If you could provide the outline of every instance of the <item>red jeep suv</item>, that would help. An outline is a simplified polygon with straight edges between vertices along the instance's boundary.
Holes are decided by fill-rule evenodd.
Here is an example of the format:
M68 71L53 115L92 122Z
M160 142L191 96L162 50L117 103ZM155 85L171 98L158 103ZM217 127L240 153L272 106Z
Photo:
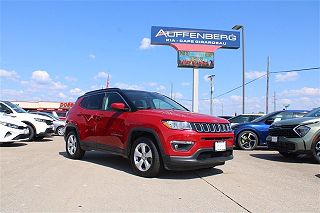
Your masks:
M75 104L69 112L66 120L65 137L67 155L73 159L81 159L86 151L95 150L111 152L130 159L134 172L138 175L145 177L153 177L158 175L162 168L173 170L178 170L207 168L222 165L228 160L233 159L233 144L234 136L228 120L191 112L180 104L161 94L151 92L130 90L123 90L114 88L93 91L89 92L78 98Z

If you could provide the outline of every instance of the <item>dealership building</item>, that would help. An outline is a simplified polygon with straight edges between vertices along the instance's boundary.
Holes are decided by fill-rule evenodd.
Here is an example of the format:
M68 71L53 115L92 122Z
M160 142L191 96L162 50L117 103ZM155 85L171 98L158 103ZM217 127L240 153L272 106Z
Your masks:
M55 111L59 117L65 117L67 112L74 104L74 102L58 102L38 101L34 102L32 101L13 101L11 102L19 106L27 111L41 111L46 112L51 111Z

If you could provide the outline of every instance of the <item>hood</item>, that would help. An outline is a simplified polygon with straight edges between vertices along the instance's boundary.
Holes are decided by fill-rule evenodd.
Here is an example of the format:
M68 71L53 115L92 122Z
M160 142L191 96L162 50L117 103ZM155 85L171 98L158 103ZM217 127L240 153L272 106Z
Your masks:
M271 125L273 126L277 126L290 125L294 125L303 124L311 122L320 122L320 118L310 117L302 117L300 118L296 118L284 120L276 122L273 124Z
M35 114L27 113L17 113L13 114L8 114L11 115L18 117L16 118L27 119L27 120L37 118L47 120L53 121L54 120L50 118L45 116Z
M138 110L137 113L140 113L144 115L151 116L156 116L163 120L175 120L179 121L196 122L220 123L229 123L229 121L225 119L207 115L193 112L177 110L165 110L153 109L150 109L146 110Z
M27 127L28 126L24 123L16 119L9 116L3 115L0 116L0 121L12 124L19 126Z

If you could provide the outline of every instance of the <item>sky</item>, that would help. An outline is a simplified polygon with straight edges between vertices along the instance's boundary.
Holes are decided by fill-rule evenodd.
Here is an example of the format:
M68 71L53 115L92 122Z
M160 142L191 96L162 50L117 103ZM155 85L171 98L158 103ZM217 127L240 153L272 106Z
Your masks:
M319 22L319 1L145 1L0 1L0 86L1 90L0 99L14 101L74 101L85 92L104 87L109 76L111 87L152 91L156 91L173 98L190 109L192 105L192 68L177 68L177 51L170 46L150 45L151 26L160 26L218 30L230 30L235 25L243 25L245 30L245 50L246 82L265 74L267 65L267 57L270 56L270 72L320 67ZM215 74L213 111L214 115L233 115L242 111L242 88L221 96L226 92L242 84L242 47L238 49L220 49L215 52L215 67L211 69L200 69L199 74L199 109L201 113L209 114L210 104L210 83L207 76ZM274 110L274 92L276 96L276 110L282 110L286 104L291 109L311 109L320 105L320 69L310 71L270 74L269 112ZM265 112L266 78L264 77L246 86L246 113Z

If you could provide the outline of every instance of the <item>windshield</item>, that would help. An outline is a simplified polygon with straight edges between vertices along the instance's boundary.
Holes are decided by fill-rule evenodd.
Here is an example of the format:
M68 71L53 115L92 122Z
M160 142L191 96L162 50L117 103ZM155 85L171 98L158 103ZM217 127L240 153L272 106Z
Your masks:
M281 113L279 111L277 112L273 112L258 118L255 119L251 122L262 122L266 119L270 117L279 113Z
M147 92L141 91L133 91L127 90L122 92L126 93L125 94L135 106L138 109L158 109L173 110L177 110L188 111L188 109L187 109L178 103L167 97L163 95L156 93Z
M317 108L311 111L305 115L303 116L306 117L320 117L320 108Z
M26 111L17 105L12 103L8 101L4 101L5 104L7 105L13 110L18 113L28 113Z

